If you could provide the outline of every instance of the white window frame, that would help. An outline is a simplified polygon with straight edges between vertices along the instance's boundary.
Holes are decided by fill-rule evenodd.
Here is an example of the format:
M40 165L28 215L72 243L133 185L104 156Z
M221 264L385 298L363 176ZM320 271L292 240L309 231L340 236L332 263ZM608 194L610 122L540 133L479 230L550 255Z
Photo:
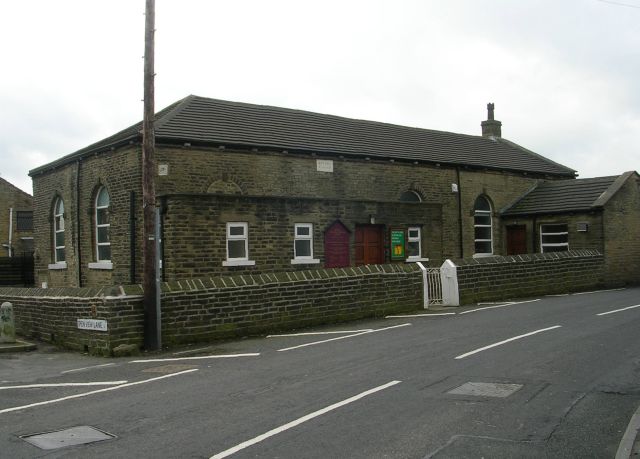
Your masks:
M488 205L490 210L480 210L476 209L476 204L478 197L474 203L474 253L473 257L482 257L493 256L494 249L493 240L493 228L492 209L490 201L484 196L480 196ZM490 234L490 239L476 239L475 234L476 228L489 228ZM477 242L490 242L490 252L475 252ZM476 223L476 218L480 216L489 216L489 225Z
M291 264L316 264L320 262L320 260L313 257L313 224L309 223L295 223L294 226L294 242L293 247L294 253L294 257L291 261ZM310 251L310 256L299 256L296 252L296 241L309 241ZM309 235L302 235L298 233L298 228L307 228Z
M408 256L406 261L419 261L423 260L422 255L422 240L421 236L422 236L421 228L418 226L412 226L407 228L407 243L416 242L418 243L418 256ZM417 236L412 238L411 233L412 231L417 231Z
M221 264L224 266L250 266L255 265L255 261L249 260L248 233L248 222L228 222L226 225L226 239L225 243L227 259ZM245 257L229 258L229 241L244 241ZM236 228L239 227L243 228L243 235L231 235L231 228Z
M540 249L541 253L551 253L549 252L545 252L545 247L566 247L566 251L570 250L569 249L569 235L568 228L569 230L569 225L565 223L547 223L543 224L540 224ZM543 243L543 236L557 236L560 235L566 235L566 242L558 243ZM559 232L544 232L543 230L545 226L558 226L563 225L567 227L567 231Z
M66 238L65 233L64 210L64 202L61 197L57 197L54 203L53 218L53 257L54 263L48 266L49 269L62 269L66 268ZM57 235L62 232L64 245L58 246L57 243ZM64 260L58 260L58 250L62 249L64 254ZM58 225L60 221L62 224Z
M111 254L110 242L99 242L99 228L107 228L107 231L110 231L110 223L102 224L98 224L98 211L104 209L109 209L110 205L110 196L106 188L102 186L96 195L94 203L95 234L96 259L97 263L96 264L102 265L111 264L111 257L108 259L100 259L100 252L99 248L102 247L109 246ZM99 206L98 203L99 195L104 192L105 192L109 201L106 206Z

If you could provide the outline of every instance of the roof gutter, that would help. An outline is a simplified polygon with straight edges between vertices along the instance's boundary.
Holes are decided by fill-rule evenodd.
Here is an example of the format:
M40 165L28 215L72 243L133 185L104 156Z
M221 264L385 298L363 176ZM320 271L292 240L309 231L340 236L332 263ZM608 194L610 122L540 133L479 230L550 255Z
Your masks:
M82 160L86 157L93 154L97 154L101 152L112 151L120 147L134 143L134 139L141 139L139 133L106 145L102 145L98 148L92 149L84 149L63 157L52 162L36 168L29 171L28 175L31 177L47 172L51 171L57 168L74 162L78 160Z

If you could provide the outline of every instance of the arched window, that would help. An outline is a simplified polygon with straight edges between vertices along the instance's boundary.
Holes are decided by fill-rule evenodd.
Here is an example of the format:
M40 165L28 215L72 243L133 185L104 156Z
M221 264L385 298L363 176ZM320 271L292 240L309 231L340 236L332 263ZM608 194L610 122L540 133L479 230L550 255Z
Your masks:
M109 216L109 210L110 200L109 195L105 187L101 187L98 191L95 201L95 216L96 258L98 262L104 261L109 262L111 259L109 231L110 227Z
M400 199L401 202L422 202L422 200L420 196L417 192L411 190L407 190L401 194Z
M64 204L62 199L58 197L54 202L53 213L53 231L54 263L60 263L65 262L65 236L64 229L65 231L64 218Z
M474 206L474 223L475 255L480 256L493 255L491 205L487 198L480 196L476 200Z

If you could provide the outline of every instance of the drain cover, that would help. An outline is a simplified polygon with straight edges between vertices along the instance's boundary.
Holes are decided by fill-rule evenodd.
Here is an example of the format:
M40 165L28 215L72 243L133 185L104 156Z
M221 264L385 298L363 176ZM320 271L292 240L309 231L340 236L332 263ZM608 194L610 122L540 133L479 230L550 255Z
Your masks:
M468 382L464 384L448 392L448 393L456 395L465 395L491 397L507 397L523 387L521 384L490 383L482 382Z
M115 438L115 436L101 431L91 426L80 426L72 428L44 433L34 434L21 436L20 438L37 447L44 450L52 450L77 445L103 441Z

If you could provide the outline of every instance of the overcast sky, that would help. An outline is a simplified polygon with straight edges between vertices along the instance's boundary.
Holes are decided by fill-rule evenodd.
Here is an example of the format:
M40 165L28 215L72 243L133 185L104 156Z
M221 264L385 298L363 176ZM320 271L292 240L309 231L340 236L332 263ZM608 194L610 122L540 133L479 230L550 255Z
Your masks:
M377 1L191 0L156 0L156 106L158 110L190 94L221 99L279 106L419 127L478 135L488 102L494 102L496 118L503 122L502 136L579 172L580 177L611 175L640 168L640 0L398 0ZM2 60L0 79L0 176L31 193L29 170L78 150L142 119L144 24L144 0L0 0L0 36Z

